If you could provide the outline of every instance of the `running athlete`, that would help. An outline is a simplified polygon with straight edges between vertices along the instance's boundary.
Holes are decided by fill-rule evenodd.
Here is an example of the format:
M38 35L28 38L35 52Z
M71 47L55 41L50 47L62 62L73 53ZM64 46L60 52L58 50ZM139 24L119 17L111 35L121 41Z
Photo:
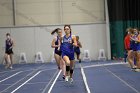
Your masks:
M138 72L140 72L140 34L138 30L138 29L135 28L134 30L137 35L137 38L133 40L136 42L136 67L135 71Z
M82 48L81 42L79 40L79 36L76 36L77 45L78 46L74 47L74 50L76 54L77 58L79 61L80 64L81 62L80 55L81 51L80 53L80 48Z
M58 68L58 69L62 69L63 75L63 79L65 79L65 63L61 57L60 44L60 39L62 36L62 29L58 28L54 30L54 32L53 30L51 34L54 35L56 32L57 34L56 38L55 36L54 39L52 41L51 47L54 48L55 48L54 51L54 57L56 61Z
M74 36L72 36L71 30L71 26L69 25L65 25L64 28L65 34L61 39L61 48L60 48L62 52L62 57L66 64L66 75L65 79L66 83L68 81L70 81L71 84L73 81L72 77L73 73L75 60L73 59L75 59L74 56L74 46L77 46L76 37Z
M12 69L13 67L12 68L13 62L13 56L12 58L13 52L14 42L12 38L10 37L10 33L8 33L6 34L5 47L5 56L4 56L6 64L5 68L7 69L8 68Z
M138 60L137 59L137 44L138 44L136 40L137 40L138 32L138 31L133 29L131 32L130 42L130 46L131 54L129 56L130 65L132 69L136 69L136 67L134 63L134 59Z
M135 69L136 68L134 64L134 60L132 59L134 59L132 47L132 40L130 39L132 35L133 37L134 33L134 32L132 28L127 28L126 32L127 30L127 35L125 37L124 42L125 48L127 55L127 59L132 69ZM131 46L130 47L130 45L131 45Z

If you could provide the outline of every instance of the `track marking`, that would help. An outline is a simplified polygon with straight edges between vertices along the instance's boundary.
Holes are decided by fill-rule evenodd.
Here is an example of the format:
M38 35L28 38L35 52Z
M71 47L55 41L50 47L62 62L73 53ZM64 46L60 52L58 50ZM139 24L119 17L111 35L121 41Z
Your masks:
M105 64L100 64L87 66L83 66L83 68L87 68L94 67L104 66L115 65L126 64L128 63L107 63Z
M87 93L91 93L91 92L87 83L86 75L85 75L83 67L82 67L80 63L81 71L84 82L87 92Z
M114 73L108 69L106 67L105 69L109 72L114 76L117 78L127 86L137 93L140 93L139 91L130 85L125 81L118 76Z
M18 87L11 92L12 93L14 93L23 86L27 83L32 79L38 75L38 74L42 72L40 71L38 71L35 75L30 78Z
M49 82L45 87L42 92L43 93L45 93L46 90L53 80L56 75L57 75L58 71L58 69L54 74Z
M0 92L1 93L6 91L20 82L29 76L34 73L42 67L45 65L41 65L43 66L39 66L37 69L33 69L33 71L28 74L24 77L19 80L10 86L5 89L1 91ZM27 70L23 72L29 71Z
M51 93L51 91L53 87L56 82L56 80L57 80L59 76L62 71L63 70L60 70L56 77L49 90L48 89L48 93Z
M22 72L23 71L20 71L16 73L0 81L0 83L4 81L13 77Z
M29 85L40 84L45 84L49 82L32 82L30 83L26 83Z
M54 70L58 68L50 68L48 69L44 69L43 68L42 73L43 71Z
M0 77L4 77L4 76L9 74L10 73L5 73L0 76Z
M1 71L0 74L3 73L16 71L18 71L22 68L18 68L18 69L5 71Z

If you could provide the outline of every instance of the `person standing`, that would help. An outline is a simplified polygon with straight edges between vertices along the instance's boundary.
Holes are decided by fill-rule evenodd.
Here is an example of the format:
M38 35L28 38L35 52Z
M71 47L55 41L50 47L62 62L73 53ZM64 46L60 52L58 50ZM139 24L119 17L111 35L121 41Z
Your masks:
M9 68L12 69L13 68L12 64L13 66L13 55L14 53L13 52L14 42L12 38L11 37L10 33L8 33L6 34L5 47L5 56L4 56L6 64L5 68Z

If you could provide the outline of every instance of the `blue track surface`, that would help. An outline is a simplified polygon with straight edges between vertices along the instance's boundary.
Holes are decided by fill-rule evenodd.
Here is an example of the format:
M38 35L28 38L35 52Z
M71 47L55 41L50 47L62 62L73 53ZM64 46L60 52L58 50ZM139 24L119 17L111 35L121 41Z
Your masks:
M92 66L90 67L84 68L84 70L86 77L88 86L91 92L92 93L140 93L140 73L132 71L126 64L109 65L105 66L100 64L117 63L113 61L106 61L104 62L82 62L81 65L83 67L88 66ZM43 64L16 64L14 65L14 69L10 70L11 69L4 69L3 65L0 65L0 93L10 93L15 90L17 91L13 92L14 93L47 93L56 77L59 71L58 72L56 64L48 63L49 64L45 64L41 63ZM76 62L76 64L73 77L74 81L72 84L65 82L62 78L62 73L60 74L53 87L51 93L87 93L86 90L85 84L82 76L80 64ZM94 66L96 65L100 65L102 66ZM36 73L41 72L38 74Z

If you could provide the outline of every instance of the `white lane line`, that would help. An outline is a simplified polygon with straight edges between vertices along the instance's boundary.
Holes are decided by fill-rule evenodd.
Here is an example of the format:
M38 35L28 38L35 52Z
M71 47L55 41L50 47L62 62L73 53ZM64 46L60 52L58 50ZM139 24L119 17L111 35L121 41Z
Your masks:
M56 70L58 68L50 68L48 69L42 69L42 73L44 71L52 70Z
M137 93L140 93L139 91L130 85L125 81L118 76L114 73L108 69L106 67L105 69L109 72L114 76L117 78L127 86Z
M0 72L0 74L3 73L16 71L20 70L20 68L14 70L4 71Z
M56 71L49 82L45 87L42 92L43 93L45 93L46 90L53 80L56 75L57 75L58 71L57 69Z
M24 77L20 79L13 84L8 87L5 89L1 91L0 92L0 93L4 93L6 91L20 82L26 78L31 75L38 70L43 66L44 66L43 64L41 67L40 65L37 69L33 69L32 72L29 73ZM24 72L28 71L27 69L26 71L22 71Z
M91 93L91 92L87 83L86 75L85 75L83 67L80 65L81 69L81 71L84 82L87 92L87 93Z
M36 76L42 71L38 71L35 75L30 78L18 87L11 92L12 93L14 93L23 86Z
M56 77L49 90L48 89L48 93L51 93L53 87L56 82L56 80L57 80L59 76L62 71L63 70L60 70Z
M127 64L129 63L125 63L121 62L123 63L112 63L100 64L93 65L87 66L83 66L83 68L87 68L94 67L105 66L114 65Z
M0 84L2 82L15 76L22 72L23 71L20 71L16 73L0 81Z
M10 73L5 73L0 76L1 77L2 77L9 74Z

